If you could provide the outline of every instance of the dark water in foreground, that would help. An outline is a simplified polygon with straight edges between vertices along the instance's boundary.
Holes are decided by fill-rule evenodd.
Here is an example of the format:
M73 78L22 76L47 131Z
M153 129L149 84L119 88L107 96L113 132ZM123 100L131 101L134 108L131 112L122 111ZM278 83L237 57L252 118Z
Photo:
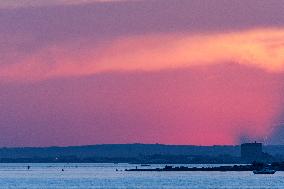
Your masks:
M119 189L121 188L126 189L130 188L139 189L186 189L190 188L199 189L222 189L226 188L233 189L271 189L284 189L284 172L277 172L273 175L255 175L251 172L135 172L115 171L116 169L123 170L126 168L133 168L137 165L121 164L29 164L32 168L27 171L27 164L0 164L0 188L3 189ZM158 165L150 167L158 167ZM63 167L64 171L60 171Z

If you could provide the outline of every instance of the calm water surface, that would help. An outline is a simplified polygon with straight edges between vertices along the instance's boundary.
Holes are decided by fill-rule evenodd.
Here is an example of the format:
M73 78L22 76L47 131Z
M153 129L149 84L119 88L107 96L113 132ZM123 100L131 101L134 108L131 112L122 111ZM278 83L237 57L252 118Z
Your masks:
M222 188L239 189L237 188L246 189L271 189L284 189L284 172L277 172L273 175L255 175L251 172L134 172L116 171L116 169L123 170L126 168L135 168L136 165L124 164L0 164L0 188L3 189L84 189L132 189L186 189L190 188L197 189L218 189ZM153 165L150 167L159 167L165 165ZM27 170L27 165L31 166L31 170Z

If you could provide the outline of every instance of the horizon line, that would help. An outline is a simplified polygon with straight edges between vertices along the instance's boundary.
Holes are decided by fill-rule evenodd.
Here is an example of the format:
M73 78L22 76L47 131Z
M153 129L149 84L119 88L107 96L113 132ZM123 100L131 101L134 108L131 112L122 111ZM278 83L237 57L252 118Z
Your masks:
M0 149L4 149L25 148L64 148L81 147L89 147L98 146L117 145L151 145L170 146L189 147L237 147L245 143L235 144L221 144L203 145L185 144L171 144L153 143L102 143L98 144L94 144L76 145L70 145L62 146L58 145L46 146L9 146L11 147L5 146L0 146ZM258 143L262 143L263 146L284 146L284 144L265 144L261 142ZM255 143L253 142L244 142L247 143Z

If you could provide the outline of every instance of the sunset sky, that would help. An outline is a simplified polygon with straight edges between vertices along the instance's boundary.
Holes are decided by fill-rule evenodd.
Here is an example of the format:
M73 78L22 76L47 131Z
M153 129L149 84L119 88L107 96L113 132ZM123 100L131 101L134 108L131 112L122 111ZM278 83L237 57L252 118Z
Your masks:
M246 1L232 0L77 0L9 0L0 2L0 146L61 146L114 143L152 143L206 145L223 144L227 145L256 140L271 144L284 144L284 3L280 0L250 0Z

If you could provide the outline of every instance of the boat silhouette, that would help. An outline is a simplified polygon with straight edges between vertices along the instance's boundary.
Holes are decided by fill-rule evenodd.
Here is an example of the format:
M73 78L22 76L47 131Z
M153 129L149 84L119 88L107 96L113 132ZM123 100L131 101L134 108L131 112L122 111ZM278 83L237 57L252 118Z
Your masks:
M256 174L273 174L277 171L272 169L266 168L265 168L258 170L254 170L253 173Z

